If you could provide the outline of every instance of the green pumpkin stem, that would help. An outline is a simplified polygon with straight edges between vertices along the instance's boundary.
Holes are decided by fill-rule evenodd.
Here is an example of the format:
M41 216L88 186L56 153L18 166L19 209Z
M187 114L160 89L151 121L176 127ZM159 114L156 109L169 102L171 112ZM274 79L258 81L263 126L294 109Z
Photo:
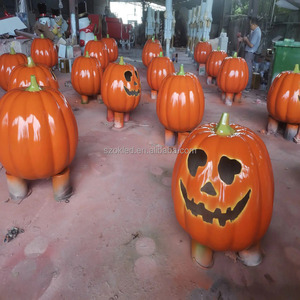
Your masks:
M87 50L85 56L86 58L90 58L89 52Z
M155 36L153 34L152 38L152 42L156 41L155 40Z
M31 56L28 56L27 59L27 66L30 67L35 67L36 66Z
M233 58L237 58L238 56L237 57L237 52L234 52L233 57Z
M163 57L163 52L160 52L159 57Z
M42 34L41 33L40 38L44 39L44 34Z
M109 34L107 34L107 38L109 38Z
M217 135L224 136L229 136L234 134L235 132L235 131L229 124L229 114L227 113L223 113L219 122L216 126L215 128L215 132Z
M96 34L94 37L94 41L98 41L97 38Z
M180 69L178 73L177 74L177 75L181 75L184 76L185 75L183 63L182 65L181 63L180 68Z
M220 46L218 46L217 49L217 51L220 51Z
M16 55L15 49L12 47L10 47L10 54L14 55L15 53Z
M296 64L294 69L294 73L300 73L299 66L299 64Z
M120 65L125 65L124 60L122 55L120 58L119 66Z
M32 92L36 92L41 90L41 89L37 82L35 75L31 75L31 82L30 86L25 89L27 91Z

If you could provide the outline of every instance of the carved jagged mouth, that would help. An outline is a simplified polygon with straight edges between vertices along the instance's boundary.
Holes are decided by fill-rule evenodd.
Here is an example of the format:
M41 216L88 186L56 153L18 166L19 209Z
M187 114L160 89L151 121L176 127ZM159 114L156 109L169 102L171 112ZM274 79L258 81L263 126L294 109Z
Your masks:
M134 90L130 91L127 87L124 86L125 92L130 96L138 96L140 92L140 90Z
M233 210L229 207L226 212L227 213L222 213L220 208L216 208L214 212L212 212L206 209L204 203L199 202L201 203L195 204L193 197L191 201L188 197L187 192L182 180L180 180L181 192L184 198L186 205L187 209L190 210L193 215L198 216L202 216L203 221L212 224L214 218L218 220L220 226L224 227L227 220L234 221L238 217L245 207L250 197L251 188L247 193L236 205Z

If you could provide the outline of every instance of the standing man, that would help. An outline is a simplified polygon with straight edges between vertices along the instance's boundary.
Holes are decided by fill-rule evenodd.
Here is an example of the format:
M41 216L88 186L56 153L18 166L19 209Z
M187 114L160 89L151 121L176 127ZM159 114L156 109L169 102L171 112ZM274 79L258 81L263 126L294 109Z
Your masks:
M249 37L249 39L247 36L239 38L239 41L243 41L246 45L245 50L245 59L247 63L249 71L249 78L248 83L246 87L246 91L251 89L252 77L252 68L255 54L257 51L260 44L261 38L261 31L258 25L258 21L257 18L252 17L250 20L250 27L251 31Z

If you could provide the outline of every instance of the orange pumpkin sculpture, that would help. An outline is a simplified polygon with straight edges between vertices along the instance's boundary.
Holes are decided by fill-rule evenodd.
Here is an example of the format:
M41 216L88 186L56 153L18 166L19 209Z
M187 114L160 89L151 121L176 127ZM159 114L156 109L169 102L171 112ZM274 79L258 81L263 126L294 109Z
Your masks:
M210 43L205 41L201 41L197 43L194 50L194 60L201 65L202 64L206 64L206 62L210 53L212 52L212 47Z
M244 58L238 57L236 52L233 57L228 57L224 59L221 65L217 79L217 86L221 89L222 93L222 98L225 102L226 105L231 106L234 98L234 102L241 102L242 92L246 87L248 82L249 73L247 64Z
M8 186L11 199L22 199L26 197L28 192L27 185L25 179L32 180L52 177L53 181L54 195L56 200L61 200L69 197L71 192L69 180L69 171L68 167L74 158L76 150L78 138L78 133L76 121L71 108L63 95L57 90L47 87L39 87L34 76L32 76L30 86L26 88L18 88L8 91L3 97L0 102L0 161L6 170Z
M157 96L157 92L159 89L163 80L166 76L175 72L174 64L173 64L172 60L167 57L163 57L163 53L161 51L158 57L153 58L148 67L147 72L147 81L152 90L151 93L151 98L155 100Z
M30 56L27 59L27 63L19 65L12 71L9 82L8 86L8 90L20 87L28 87L31 83L31 75L35 75L37 81L40 86L46 86L51 87L55 89L59 88L58 82L53 72L46 66L42 64L35 64Z
M160 52L163 52L163 50L159 40L155 40L153 36L152 39L149 39L144 46L142 53L142 62L147 68L153 58L159 56Z
M216 79L220 69L221 65L223 61L227 56L227 53L224 51L220 51L220 49L218 46L218 50L215 50L210 53L207 59L205 67L207 76L207 84L210 84Z
M109 55L108 50L105 43L101 41L98 41L96 35L93 40L88 41L85 48L85 52L88 52L91 57L93 57L97 58L100 62L102 68L105 69L109 63Z
M101 95L101 83L103 75L103 71L101 67L100 63L98 59L94 57L90 57L87 50L85 56L77 57L74 61L71 72L71 80L73 87L81 96L82 101L81 102L82 104L86 104L89 102L88 97L89 96L97 95L97 99L100 99Z
M292 140L297 132L300 121L300 76L299 65L296 65L294 71L285 71L278 74L272 83L268 93L267 100L267 108L270 116L269 119L268 131L276 132L278 127L278 122L282 122L287 124L284 136L287 140ZM296 137L296 143L298 137Z
M118 46L116 40L114 38L110 38L108 34L106 38L102 38L101 41L106 45L108 53L108 56L109 62L113 62L117 60L118 56Z
M240 257L246 265L258 265L261 260L261 254L259 250L259 242L267 230L271 220L274 194L274 182L271 162L266 148L263 142L254 132L247 128L239 125L229 124L229 114L223 113L219 124L213 123L201 125L190 134L181 147L190 151L181 151L178 155L174 167L172 181L172 194L177 220L183 228L192 237L192 255L203 268L212 266L213 251L240 251Z
M165 144L172 147L175 143L175 133L178 132L179 146L189 131L193 130L201 121L203 116L205 103L203 91L200 83L197 77L191 73L184 73L183 65L181 65L179 73L167 76L162 83L158 93L156 109L157 115L160 121L165 128Z
M140 101L141 93L141 85L139 76L137 70L134 66L129 64L125 64L122 55L119 63L111 63L107 68L104 73L102 83L101 85L102 97L104 103L107 107L107 121L114 121L114 127L118 128L122 128L124 125L124 121L129 121L129 112L135 109Z
M34 62L39 64L43 64L51 68L57 64L58 62L58 56L57 51L53 43L50 39L46 38L45 39L43 34L42 33L40 38L35 38L32 43L31 48L31 58L32 56Z
M26 62L27 59L25 54L20 53L16 53L13 47L11 47L10 52L11 53L5 53L0 56L0 87L6 91L7 91L8 87L9 79L11 73L15 67Z

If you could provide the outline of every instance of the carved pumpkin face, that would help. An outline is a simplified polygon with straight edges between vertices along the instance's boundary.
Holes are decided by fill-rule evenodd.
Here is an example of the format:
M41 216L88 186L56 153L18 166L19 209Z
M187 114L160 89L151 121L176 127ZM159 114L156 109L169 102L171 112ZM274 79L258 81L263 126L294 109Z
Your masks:
M111 63L107 68L104 73L101 86L102 96L103 101L108 108L115 112L128 112L134 109L138 104L140 99L141 93L141 85L139 76L136 68L129 64L125 64L122 56L119 64L115 63Z
M221 125L221 132L218 125L214 123L203 125L194 130L185 141L181 149L187 150L179 153L173 170L172 193L177 219L183 228L199 243L217 251L239 251L245 249L259 241L266 231L271 220L274 188L272 168L269 156L266 147L260 138L247 128L237 125L224 125L230 130L224 134Z

